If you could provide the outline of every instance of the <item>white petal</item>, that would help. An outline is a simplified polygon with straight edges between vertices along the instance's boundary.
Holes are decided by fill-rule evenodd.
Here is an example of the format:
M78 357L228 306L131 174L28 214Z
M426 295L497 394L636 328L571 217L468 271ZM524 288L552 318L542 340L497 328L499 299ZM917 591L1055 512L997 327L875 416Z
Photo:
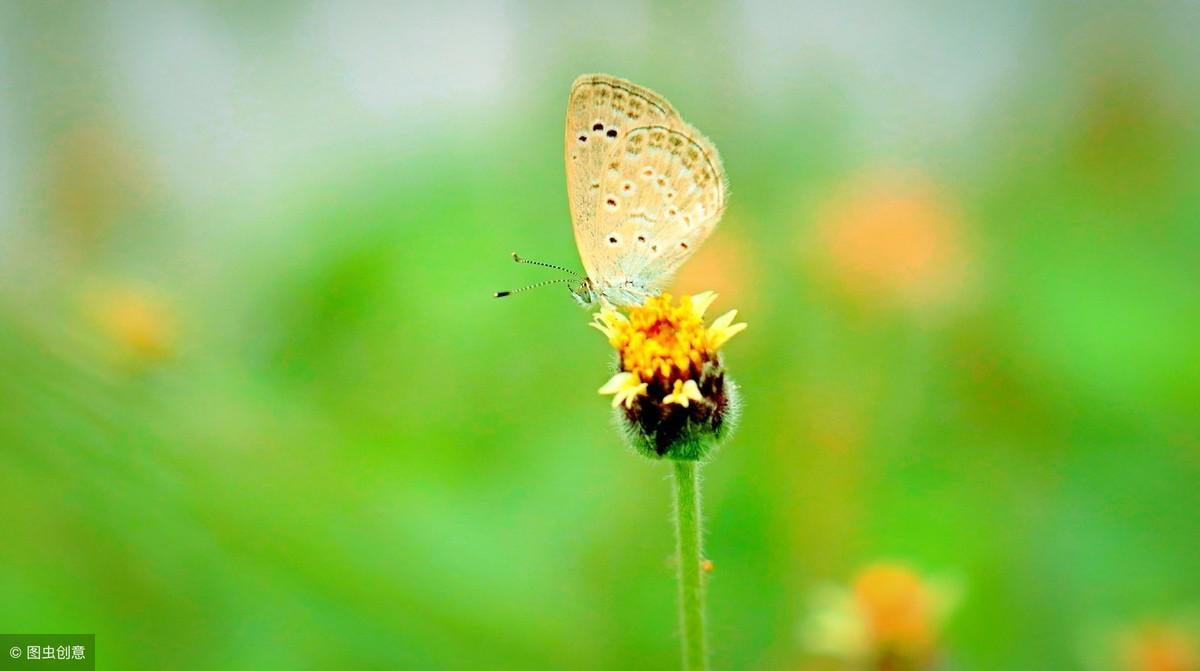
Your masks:
M622 372L616 374L597 391L601 394L616 394L628 385L629 380L633 377L633 373L627 372Z
M596 329L601 332L607 337L611 339L613 332L608 326L596 321L589 323L588 325Z
M727 328L733 321L737 313L737 309L733 309L723 314L714 321L710 327L711 330L721 330Z
M705 291L691 297L693 311L698 317L702 318L709 306L714 302L717 297L716 293L712 291Z
M622 395L626 409L630 408L637 397L644 393L647 387L647 383L641 383L618 394L616 399L621 399ZM617 406L616 405L615 401L613 407Z
M710 329L711 338L710 347L715 350L719 348L735 335L747 328L747 323L740 323L725 327L723 330L715 331Z

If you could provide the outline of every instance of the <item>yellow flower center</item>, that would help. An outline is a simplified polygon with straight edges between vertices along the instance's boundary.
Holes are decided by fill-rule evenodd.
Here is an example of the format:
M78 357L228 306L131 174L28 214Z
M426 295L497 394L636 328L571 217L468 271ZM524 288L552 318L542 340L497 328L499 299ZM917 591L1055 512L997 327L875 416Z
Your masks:
M614 322L610 342L620 353L622 370L636 374L641 380L648 381L659 375L664 381L691 379L699 374L700 368L710 354L708 332L693 308L692 300L685 296L675 305L668 293L648 299L642 306L631 308L627 321Z

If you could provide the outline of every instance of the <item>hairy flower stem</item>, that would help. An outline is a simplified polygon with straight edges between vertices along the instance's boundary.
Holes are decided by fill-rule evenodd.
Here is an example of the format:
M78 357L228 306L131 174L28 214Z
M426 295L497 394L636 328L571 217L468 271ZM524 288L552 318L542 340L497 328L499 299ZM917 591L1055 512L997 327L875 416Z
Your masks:
M704 594L700 564L701 560L701 519L698 474L698 462L690 460L674 460L677 546L677 556L680 602L680 621L682 632L683 664L684 671L705 671L708 667L706 651L704 604Z

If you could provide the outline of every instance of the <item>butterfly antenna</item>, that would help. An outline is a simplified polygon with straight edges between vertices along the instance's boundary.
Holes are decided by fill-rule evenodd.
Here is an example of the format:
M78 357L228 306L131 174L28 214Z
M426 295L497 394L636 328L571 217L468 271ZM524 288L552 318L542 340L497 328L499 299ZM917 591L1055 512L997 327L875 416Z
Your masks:
M501 298L532 289L552 284L557 284L575 281L568 278L560 278L540 282L517 289L509 291L502 291L493 293L495 298Z
M581 278L578 274L567 268L553 264L528 259L521 257L514 251L512 254L513 262L525 264L535 265L565 272L577 278Z

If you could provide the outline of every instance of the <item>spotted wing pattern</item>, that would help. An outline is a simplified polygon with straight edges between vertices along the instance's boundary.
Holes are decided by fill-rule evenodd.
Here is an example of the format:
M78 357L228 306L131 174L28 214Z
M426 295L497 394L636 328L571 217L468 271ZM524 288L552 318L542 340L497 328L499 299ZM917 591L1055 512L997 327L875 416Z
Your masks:
M576 241L587 276L598 280L597 254L604 250L603 233L596 220L601 184L608 156L627 139L628 134L635 128L657 125L669 125L678 121L678 115L667 101L655 93L625 80L608 75L592 74L579 77L572 85L568 101L565 134L565 155L568 196Z
M695 129L676 118L667 123L642 126L630 130L606 158L601 178L594 227L600 235L600 248L594 251L595 275L588 271L600 294L615 303L641 302L648 295L658 294L676 271L713 232L725 207L727 195L724 172L715 147Z

